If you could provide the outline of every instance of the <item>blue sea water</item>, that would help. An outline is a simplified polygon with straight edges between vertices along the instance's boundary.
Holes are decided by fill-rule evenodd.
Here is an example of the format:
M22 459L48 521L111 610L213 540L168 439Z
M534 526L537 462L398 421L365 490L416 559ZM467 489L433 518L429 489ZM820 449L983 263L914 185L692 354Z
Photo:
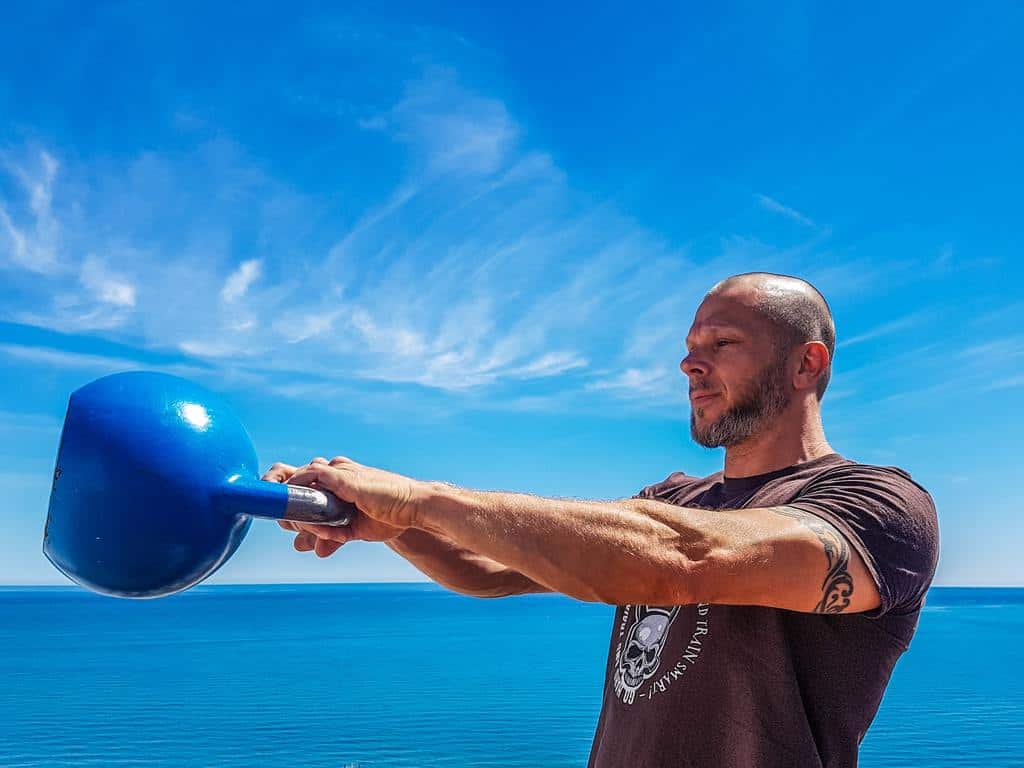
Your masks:
M0 766L324 766L358 768L433 766L585 766L598 711L613 608L546 595L487 600L460 597L432 585L319 585L315 586L202 587L159 601L118 601L75 589L0 589ZM876 720L861 747L861 766L1024 766L1024 589L932 588L911 650L900 659Z

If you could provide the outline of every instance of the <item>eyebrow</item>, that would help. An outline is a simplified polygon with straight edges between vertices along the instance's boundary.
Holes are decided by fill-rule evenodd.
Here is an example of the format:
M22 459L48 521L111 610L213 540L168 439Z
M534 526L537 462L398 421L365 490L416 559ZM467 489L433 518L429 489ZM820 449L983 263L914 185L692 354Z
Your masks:
M702 325L702 329L711 329L718 330L727 329L733 331L739 331L741 334L746 332L743 328L737 325L729 323L706 323ZM689 333L685 337L684 342L691 337Z

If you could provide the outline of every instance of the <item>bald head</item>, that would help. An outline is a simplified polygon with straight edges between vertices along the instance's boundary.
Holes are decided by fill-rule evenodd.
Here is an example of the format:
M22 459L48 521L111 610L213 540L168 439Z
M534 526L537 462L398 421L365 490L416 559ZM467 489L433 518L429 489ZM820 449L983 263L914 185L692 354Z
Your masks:
M790 276L764 272L752 272L732 276L720 281L708 291L707 296L718 296L731 298L749 306L768 321L775 329L774 342L778 355L785 355L797 345L812 341L822 342L828 350L829 364L816 384L816 399L821 400L829 382L835 346L835 330L830 308L821 293L805 280Z

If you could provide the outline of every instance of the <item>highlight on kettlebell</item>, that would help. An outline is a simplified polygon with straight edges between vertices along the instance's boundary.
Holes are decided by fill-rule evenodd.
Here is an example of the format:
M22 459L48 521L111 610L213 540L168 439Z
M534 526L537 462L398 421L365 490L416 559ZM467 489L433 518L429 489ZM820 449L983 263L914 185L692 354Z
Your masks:
M241 421L220 397L188 379L154 372L126 372L103 377L75 391L70 397L58 449L43 540L43 553L59 570L81 586L103 594L129 598L153 598L180 592L206 579L230 558L247 534L253 517L346 526L355 510L354 506L320 490L259 480L256 451Z

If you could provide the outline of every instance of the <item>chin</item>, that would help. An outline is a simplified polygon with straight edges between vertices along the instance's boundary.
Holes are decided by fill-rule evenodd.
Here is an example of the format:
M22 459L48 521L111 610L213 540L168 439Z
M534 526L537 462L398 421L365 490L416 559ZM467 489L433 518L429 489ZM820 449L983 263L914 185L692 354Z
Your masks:
M693 409L693 411L697 416L699 418L707 418L706 414L718 405L716 397L716 402L709 406L703 406Z

